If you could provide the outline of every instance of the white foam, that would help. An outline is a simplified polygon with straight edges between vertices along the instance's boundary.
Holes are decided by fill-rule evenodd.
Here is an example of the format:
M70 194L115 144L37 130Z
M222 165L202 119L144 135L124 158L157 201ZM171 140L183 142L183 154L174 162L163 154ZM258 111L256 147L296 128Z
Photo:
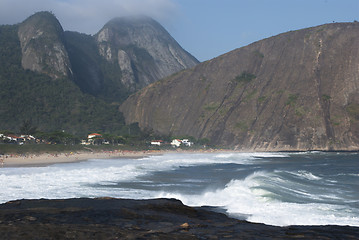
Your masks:
M170 154L161 156L153 156L143 159L115 160L111 159L107 160L98 160L94 159L84 162L76 163L60 164L44 167L18 168L4 168L0 169L0 203L12 200L26 198L67 198L79 196L97 196L134 197L131 192L131 196L121 195L121 189L101 188L95 188L91 185L95 184L102 185L113 185L117 182L133 180L140 176L156 171L165 171L177 168L181 166L190 166L197 165L212 164L216 162L211 154ZM141 198L152 197L144 190L138 190L135 196ZM129 193L126 189L125 193Z
M260 178L267 177L269 174L265 172L257 172L242 180L233 180L226 185L223 189L205 192L199 195L186 195L175 193L159 193L156 197L163 197L176 198L191 206L214 206L221 207L227 210L228 214L235 216L248 216L247 220L253 222L263 223L271 225L281 226L296 225L329 225L327 224L344 225L359 226L359 216L354 214L348 214L348 212L343 210L343 206L339 206L319 203L311 203L305 204L282 202L269 197L271 193L260 188L261 182ZM307 193L300 192L302 195Z
M220 153L215 155L215 158L229 159L230 158L238 160L240 159L242 160L246 160L246 162L247 164L247 160L253 160L259 158L271 158L276 157L274 158L288 157L289 155L285 153L275 153L261 152L257 152L255 153Z
M301 170L297 172L291 172L292 174L300 177L305 179L312 180L318 180L322 179L322 178L311 173L306 171Z
M359 226L359 213L357 209L352 209L343 205L338 205L323 203L303 203L283 202L271 189L278 189L293 195L297 194L307 199L321 200L325 198L331 200L340 201L340 195L325 191L320 194L313 192L308 192L300 187L295 187L285 176L292 174L300 178L320 183L322 178L308 171L296 171L288 172L276 171L272 172L260 171L254 173L241 180L235 179L227 183L225 187L215 190L207 190L195 195L172 192L159 192L141 189L122 188L118 183L123 181L134 182L141 176L157 171L167 171L184 166L192 166L225 163L249 165L259 162L257 158L282 157L288 155L279 153L220 153L211 154L168 154L161 156L153 156L145 159L93 160L77 163L52 165L47 167L17 168L0 168L0 203L16 199L90 197L100 197L104 196L141 199L159 197L173 197L181 200L186 204L192 206L201 206L206 205L223 207L229 214L247 216L249 221L281 226L290 225L324 225L329 224ZM202 179L183 180L184 185L195 182L200 183ZM175 186L176 184L169 183L162 186ZM156 186L160 187L160 183L152 183Z

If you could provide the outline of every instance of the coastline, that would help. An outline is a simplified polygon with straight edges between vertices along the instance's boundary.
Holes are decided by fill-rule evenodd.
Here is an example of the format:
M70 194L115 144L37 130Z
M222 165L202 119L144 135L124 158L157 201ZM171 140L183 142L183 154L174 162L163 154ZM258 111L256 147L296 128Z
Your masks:
M144 157L149 156L157 153L150 151L122 151L117 150L113 151L89 152L75 152L53 153L29 154L18 155L12 154L4 155L0 157L0 167L25 167L46 166L54 164L65 163L72 163L77 162L86 161L90 159L99 159L122 158L140 158Z
M247 238L270 239L274 238L283 239L309 239L320 238L357 239L359 228L354 226L332 225L321 226L315 225L293 226L273 226L260 223L252 223L234 218L219 211L214 207L207 206L201 207L189 207L174 199L163 199L138 200L110 198L103 194L97 198L38 199L28 200L12 200L0 205L2 216L0 216L0 228L3 235L10 239L21 239L25 236L32 238L40 235L44 238L55 238L59 236L72 236L77 239L89 239L95 235L99 238L110 238L109 235L121 238L127 238L162 239L170 238L177 239L236 239ZM66 162L73 162L96 158L109 159L113 158L115 162L121 163L121 158L133 159L133 165L137 162L136 158L145 158L151 156L166 154L186 154L198 154L205 159L207 153L213 156L224 153L237 153L241 151L218 149L197 150L169 149L170 150L134 151L85 151L61 153L56 156L49 154L43 154L30 156L19 156L13 155L8 157L15 165L2 170L16 171L16 168L10 169L12 167L19 167L12 161L21 158L29 164L24 166L37 166L35 162L40 161L39 156L52 162L42 165L56 164L66 157ZM4 176L4 186L10 185Z
M52 153L30 154L12 154L0 155L0 168L19 167L29 167L46 166L55 164L66 163L72 163L77 162L86 161L90 159L100 159L123 158L141 158L148 157L154 155L162 155L168 153L202 153L225 152L239 152L234 150L215 150L211 149L203 150L186 150L177 149L173 150L146 150L140 151L118 150L110 151L88 152L80 151L82 152L72 152Z
M135 159L148 157L154 155L161 155L171 153L229 153L258 152L256 153L265 152L271 153L276 152L291 153L304 152L308 152L306 151L248 151L228 149L189 149L185 150L178 148L179 149L167 150L133 150L93 151L78 151L70 152L48 153L44 153L10 154L0 155L0 168L21 167L30 167L47 166L55 164L67 163L71 163L85 161L92 159L131 158ZM358 153L358 151L318 151L323 152L351 152Z
M357 239L359 227L330 225L318 226L291 226L281 227L249 222L228 217L224 214L213 211L205 207L188 207L178 200L172 199L156 199L138 200L111 198L91 198L61 199L53 200L49 199L17 200L0 205L0 230L4 239L112 239Z

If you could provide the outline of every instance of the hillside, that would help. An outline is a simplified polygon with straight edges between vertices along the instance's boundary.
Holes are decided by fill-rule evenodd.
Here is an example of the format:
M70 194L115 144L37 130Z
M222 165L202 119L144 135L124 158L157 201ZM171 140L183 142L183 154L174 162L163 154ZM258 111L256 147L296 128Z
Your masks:
M40 12L31 16L19 25L18 32L18 36L20 41L22 53L22 59L21 64L24 69L33 71L45 74L54 79L63 77L72 78L72 73L70 61L65 46L63 30L57 19L49 12Z
M259 41L228 53L162 80L149 86L128 98L120 108L128 123L138 122L141 129L152 129L158 133L166 135L189 135L199 138L208 138L212 143L244 150L269 151L294 150L359 150L359 23L334 23L285 33Z
M18 26L0 26L0 100L0 130L7 130L18 131L21 125L25 121L29 121L40 130L44 131L65 130L77 134L86 134L89 130L106 131L120 131L125 128L122 114L120 114L115 106L111 106L103 101L82 92L71 80L64 78L53 79L46 75L23 69L21 62L21 49L19 41L17 37Z
M119 103L123 102L131 93L162 77L170 75L175 71L194 66L198 61L182 49L168 33L154 20L147 18L142 18L134 21L141 27L131 26L132 18L118 19L108 22L98 34L94 36L73 32L64 32L60 23L51 12L40 12L31 16L19 24L0 26L0 130L18 131L22 122L30 121L42 131L65 130L75 134L85 134L89 131L96 131L117 133L128 132L128 128L125 124L122 115L118 110ZM164 64L151 52L159 53L173 65L168 71L162 71L160 66ZM114 57L110 59L100 51L106 44L106 49L114 53ZM110 39L99 38L104 31L110 32L116 38ZM131 32L135 32L135 38L122 41ZM163 49L165 45L174 51L170 52ZM144 40L137 42L142 36ZM128 76L130 69L133 74ZM151 44L157 41L161 43Z
M80 87L82 91L89 93L108 102L121 102L131 94L147 85L181 70L195 66L199 61L184 50L180 46L159 23L150 18L144 17L123 17L114 19L105 24L103 28L96 34L92 36L75 32L65 32L66 47L70 60L75 83Z
M168 33L159 23L148 17L123 17L121 18L116 18L108 22L95 36L101 56L105 58L110 63L117 63L121 70L122 74L122 84L132 91L138 89L181 70L195 66L199 62L195 58L183 49Z

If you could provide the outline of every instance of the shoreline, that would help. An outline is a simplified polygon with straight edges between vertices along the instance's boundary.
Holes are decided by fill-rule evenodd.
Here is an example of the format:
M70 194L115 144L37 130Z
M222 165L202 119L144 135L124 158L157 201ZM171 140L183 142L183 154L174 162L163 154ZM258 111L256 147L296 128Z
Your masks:
M122 151L116 150L114 151L88 152L76 152L52 153L30 154L24 154L20 155L12 154L4 155L0 157L0 167L4 168L17 167L32 167L47 166L55 164L68 163L72 163L90 160L91 159L100 159L123 158L141 158L156 154L154 152L140 151Z
M92 159L132 158L134 159L143 158L155 155L162 155L168 153L202 153L225 152L239 152L234 150L216 150L212 149L202 150L186 150L176 149L174 150L145 150L141 151L119 150L110 151L90 152L74 152L52 153L30 154L9 154L0 156L0 168L25 167L34 167L47 166L55 164L70 163L85 161Z
M130 158L134 159L143 158L155 155L161 155L171 153L235 153L254 152L252 151L244 151L229 149L199 149L190 150L176 149L171 150L138 150L134 151L128 150L96 151L88 152L90 151L67 152L56 153L24 154L10 154L0 155L0 168L27 167L36 167L54 165L52 164L72 163L86 161L91 159L95 159ZM271 153L277 152L280 153L288 153L309 152L307 151L260 151L256 153L264 152ZM356 151L319 151L322 152L358 152Z
M304 226L292 225L282 227L250 222L229 217L221 213L214 212L204 207L191 207L184 205L180 200L162 198L138 200L102 197L98 198L47 199L19 200L0 204L0 230L4 239L56 239L60 238L83 239L196 239L320 239L357 239L359 227L331 225L312 225Z

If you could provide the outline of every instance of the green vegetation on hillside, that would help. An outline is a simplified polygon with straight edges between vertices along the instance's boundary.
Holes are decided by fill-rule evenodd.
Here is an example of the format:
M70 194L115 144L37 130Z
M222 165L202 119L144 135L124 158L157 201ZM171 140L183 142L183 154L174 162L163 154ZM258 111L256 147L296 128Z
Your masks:
M21 65L21 49L17 34L17 25L11 26L0 26L0 124L0 129L5 129L14 131L18 131L19 127L24 120L29 120L42 131L66 130L68 132L75 134L86 134L90 131L94 131L111 132L119 134L127 131L122 114L118 110L116 105L111 105L88 94L82 92L80 88L71 80L67 79L58 79L54 80L47 76L27 70L24 70Z
M346 109L350 116L354 119L359 120L359 104L353 103L349 104L346 108Z
M98 54L98 48L94 37L88 35L75 32L65 32L65 37L68 51L74 74L74 80L81 89L84 92L88 93L106 101L107 102L123 102L128 97L130 93L125 86L122 85L121 81L122 75L120 67L116 62L112 63L108 62Z
M236 76L234 80L240 83L248 83L257 77L253 74L249 73L245 71L240 75Z
M288 96L288 100L286 101L286 105L294 106L295 105L298 98L298 95L294 94L289 94Z

